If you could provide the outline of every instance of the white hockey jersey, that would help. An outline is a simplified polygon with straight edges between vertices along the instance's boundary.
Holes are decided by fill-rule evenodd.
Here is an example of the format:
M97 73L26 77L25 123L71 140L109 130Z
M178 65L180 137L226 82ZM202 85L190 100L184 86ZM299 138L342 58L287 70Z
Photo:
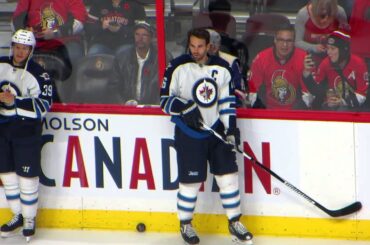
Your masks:
M184 107L189 101L193 101L197 104L202 116L204 123L214 128L216 127L218 122L221 121L226 129L232 128L236 128L236 115L234 90L232 80L232 73L231 69L226 61L216 56L209 56L207 64L203 65L196 63L189 54L185 54L171 61L166 70L161 90L161 107L164 112L173 116L173 121L186 133L192 136L189 132L190 128L181 121L179 117Z
M0 57L0 91L10 91L15 97L15 101L14 105L9 106L3 103L0 103L0 122L8 121L10 119L36 119L41 120L50 109L52 102L53 87L48 73L37 64L31 60L30 60L26 71L23 67L14 67L10 57Z

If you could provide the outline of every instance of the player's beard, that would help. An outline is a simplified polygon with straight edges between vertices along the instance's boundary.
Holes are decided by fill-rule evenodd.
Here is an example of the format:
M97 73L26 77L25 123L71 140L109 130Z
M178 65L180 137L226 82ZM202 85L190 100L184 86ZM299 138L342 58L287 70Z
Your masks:
M202 54L198 52L197 53L193 53L192 56L195 62L196 61L198 63L203 63L201 64L205 63L206 59L207 61L207 54L205 53L206 54Z

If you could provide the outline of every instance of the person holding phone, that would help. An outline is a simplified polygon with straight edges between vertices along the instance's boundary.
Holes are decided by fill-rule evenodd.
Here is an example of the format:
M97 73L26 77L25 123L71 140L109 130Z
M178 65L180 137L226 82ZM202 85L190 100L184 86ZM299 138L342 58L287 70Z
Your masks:
M343 32L339 31L335 31L329 35L327 43L327 56L318 67L319 68L315 69L311 54L306 56L304 62L304 69L303 76L305 84L311 93L315 95L315 101L316 109L333 110L362 110L362 106L366 100L368 85L368 73L366 65L362 58L351 53L350 44L350 36Z
M306 54L304 50L295 47L295 31L293 25L289 25L283 24L276 29L274 40L274 45L260 52L255 58L252 63L251 68L247 75L249 92L248 96L250 105L254 108L281 109L283 110L300 109L306 109L310 108L312 100L312 96L308 91L305 86L302 79L303 65L304 58Z

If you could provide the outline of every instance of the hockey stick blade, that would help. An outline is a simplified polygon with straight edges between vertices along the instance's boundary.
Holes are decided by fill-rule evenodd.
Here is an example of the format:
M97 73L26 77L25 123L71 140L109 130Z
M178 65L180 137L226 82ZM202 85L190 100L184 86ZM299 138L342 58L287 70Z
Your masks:
M287 181L281 177L273 171L265 166L261 163L254 159L244 152L238 149L237 150L238 152L242 154L242 155L253 163L261 168L267 172L281 182L286 186L308 201L327 214L332 217L338 217L348 215L354 213L358 211L362 208L362 206L361 202L355 202L343 208L336 210L330 210L326 208L309 196Z
M339 217L348 215L354 213L358 211L362 208L362 203L357 201L341 209L335 210L329 210L325 208L325 210L322 210L332 217Z
M284 179L277 174L276 173L259 162L240 149L237 148L235 149L254 164L258 166L271 175L281 182L286 186L308 201L315 206L320 209L327 214L332 217L338 217L348 215L356 212L360 210L362 206L361 202L355 202L343 208L335 210L330 210L323 206L312 198ZM227 145L234 145L227 141L219 134L211 128L203 123L203 128L207 130Z

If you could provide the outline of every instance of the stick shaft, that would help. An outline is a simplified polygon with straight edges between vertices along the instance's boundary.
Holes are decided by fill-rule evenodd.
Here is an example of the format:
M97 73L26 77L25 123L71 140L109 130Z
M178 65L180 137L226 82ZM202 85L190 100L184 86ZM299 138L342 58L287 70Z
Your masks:
M361 209L362 205L360 202L356 202L341 209L335 210L330 210L326 208L309 196L290 183L286 180L281 177L273 171L265 166L261 163L243 151L237 148L236 149L236 150L253 163L258 166L281 182L290 189L305 199L309 202L314 205L320 209L324 212L333 217L337 217L350 214L355 212ZM226 144L233 145L233 144L227 141L219 134L211 128L203 123L203 127L207 130L209 131Z

